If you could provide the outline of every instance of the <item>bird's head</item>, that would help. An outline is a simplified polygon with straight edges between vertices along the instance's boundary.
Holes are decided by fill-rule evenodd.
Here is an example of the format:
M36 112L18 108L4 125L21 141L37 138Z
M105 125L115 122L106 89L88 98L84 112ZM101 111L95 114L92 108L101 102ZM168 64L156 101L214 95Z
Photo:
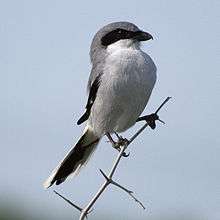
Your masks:
M153 39L152 35L139 29L137 26L129 22L115 22L107 25L100 29L95 35L92 42L90 52L90 56L93 63L93 61L95 56L99 55L98 54L115 45L122 47L127 47L135 45L139 45L140 40L141 41L146 41L152 39Z

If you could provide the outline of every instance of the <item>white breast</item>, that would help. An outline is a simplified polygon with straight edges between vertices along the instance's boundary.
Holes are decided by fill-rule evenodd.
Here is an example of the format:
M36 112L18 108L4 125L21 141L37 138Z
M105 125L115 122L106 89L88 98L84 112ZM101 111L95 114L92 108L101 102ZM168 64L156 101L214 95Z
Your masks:
M139 49L139 45L132 45L128 47L121 47L120 42L116 45L109 45L112 47L108 48L109 56L106 57L105 66L101 80L101 82L94 105L92 108L91 117L91 121L94 127L99 133L103 133L116 131L120 132L125 130L132 126L144 109L148 101L156 80L156 68L152 60L149 56Z

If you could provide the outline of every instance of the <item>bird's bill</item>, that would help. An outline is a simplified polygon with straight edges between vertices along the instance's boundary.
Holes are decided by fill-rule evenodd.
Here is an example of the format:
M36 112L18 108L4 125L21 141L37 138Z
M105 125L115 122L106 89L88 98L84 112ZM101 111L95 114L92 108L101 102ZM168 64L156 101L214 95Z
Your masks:
M146 41L152 39L153 41L153 36L150 34L146 32L142 31L137 31L135 37L133 37L139 41Z

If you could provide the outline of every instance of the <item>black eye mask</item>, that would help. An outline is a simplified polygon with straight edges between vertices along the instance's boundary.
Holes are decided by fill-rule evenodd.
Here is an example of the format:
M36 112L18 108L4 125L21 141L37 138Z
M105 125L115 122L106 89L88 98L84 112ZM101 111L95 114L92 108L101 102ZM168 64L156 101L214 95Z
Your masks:
M135 38L135 37L140 31L135 32L131 31L129 31L122 29L117 29L108 33L103 37L102 36L101 43L103 46L107 46L118 41L118 40L127 39Z

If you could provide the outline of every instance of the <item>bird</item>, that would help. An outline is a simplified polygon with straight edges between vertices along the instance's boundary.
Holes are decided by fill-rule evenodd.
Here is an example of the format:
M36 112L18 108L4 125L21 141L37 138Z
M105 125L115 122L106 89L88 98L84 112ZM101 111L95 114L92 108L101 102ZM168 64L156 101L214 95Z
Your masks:
M157 69L155 64L151 57L141 49L142 41L147 41L153 39L151 34L144 31L134 24L126 21L120 21L107 24L96 33L92 41L90 48L90 58L92 67L87 86L88 98L85 108L85 112L76 123L79 124L86 123L83 133L77 142L53 171L44 183L44 187L48 188L54 184L58 185L64 182L68 176L75 176L85 165L96 148L102 137L106 135L109 139L113 141L111 135L115 133L120 133L125 131L134 125L137 121L142 120L139 117L145 108L150 97L156 81L157 75L156 76ZM151 128L155 128L154 123ZM148 117L141 117L145 119Z

